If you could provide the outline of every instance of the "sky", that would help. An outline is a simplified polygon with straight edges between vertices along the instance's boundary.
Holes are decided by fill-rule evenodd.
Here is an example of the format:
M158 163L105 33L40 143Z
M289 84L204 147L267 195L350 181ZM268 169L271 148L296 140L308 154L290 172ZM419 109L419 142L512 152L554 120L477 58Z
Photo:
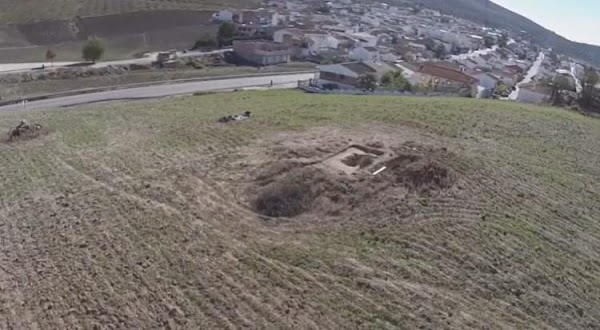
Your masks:
M553 31L571 40L593 44L600 45L600 20L597 18L600 13L600 0L491 0L500 5L532 20L548 29Z

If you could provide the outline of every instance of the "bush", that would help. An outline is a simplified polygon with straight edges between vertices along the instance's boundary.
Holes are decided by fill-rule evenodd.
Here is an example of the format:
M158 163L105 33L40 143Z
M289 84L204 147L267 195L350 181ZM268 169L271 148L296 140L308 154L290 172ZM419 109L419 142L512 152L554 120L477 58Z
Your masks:
M371 74L364 74L358 78L357 85L358 88L363 90L370 91L374 91L377 87L377 80L375 76Z
M95 62L100 59L105 51L105 47L103 41L98 38L91 38L86 44L83 48L82 53L83 60Z
M395 90L404 91L411 91L412 87L409 81L403 76L402 71L393 71L387 73L383 75L380 82L384 87Z
M195 42L193 49L205 48L212 47L217 47L218 43L216 39L207 34L200 39Z
M220 25L218 32L218 41L220 45L232 44L231 43L236 34L236 25L230 22L225 22Z

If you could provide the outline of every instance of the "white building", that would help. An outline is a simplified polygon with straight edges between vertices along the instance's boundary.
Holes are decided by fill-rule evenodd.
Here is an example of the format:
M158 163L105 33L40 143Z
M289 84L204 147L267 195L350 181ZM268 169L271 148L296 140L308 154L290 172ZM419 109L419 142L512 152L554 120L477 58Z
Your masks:
M274 13L273 14L271 20L271 26L280 26L285 24L287 20L287 15L283 15L276 12Z
M278 30L273 33L273 41L276 43L283 43L286 41L301 41L304 37L305 35L303 31L298 29L290 28L288 29L284 29Z
M359 77L366 74L372 74L378 81L385 73L396 70L392 67L382 62L352 62L350 63L345 63L319 66L319 77L318 81L319 85L333 84L343 88L354 88L357 84Z
M536 83L528 83L520 86L517 101L527 103L540 104L544 103L549 102L552 92L550 88Z
M213 19L214 21L223 22L231 22L233 19L233 12L228 10L221 10L213 15Z
M311 54L315 55L324 52L338 49L340 41L336 38L330 35L326 34L312 34L306 33L305 37L308 41L308 48Z
M378 18L374 17L366 16L362 16L361 18L361 22L372 26L373 27L379 27L381 24Z
M379 52L376 48L372 47L357 47L350 51L349 56L350 59L357 61L367 62L368 61L374 61L372 62L380 61L380 56Z
M492 75L492 74L484 72L473 72L468 74L479 81L479 85L483 88L488 90L495 89L499 82L499 79Z
M364 32L357 32L359 33L354 33L350 36L358 40L359 46L366 47L375 47L377 44L377 37L368 33Z

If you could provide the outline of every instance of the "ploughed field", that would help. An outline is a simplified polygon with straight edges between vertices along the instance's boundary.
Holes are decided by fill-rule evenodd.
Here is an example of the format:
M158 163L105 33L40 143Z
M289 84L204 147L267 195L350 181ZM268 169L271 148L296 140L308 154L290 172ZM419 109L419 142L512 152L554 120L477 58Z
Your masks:
M209 0L30 0L24 1L0 0L0 24L13 23L20 23L32 21L64 19L73 19L77 17L97 16L129 13L141 11L174 10L220 10L224 8L256 8L260 3L253 0L227 0L223 1Z
M563 110L466 99L324 96L288 91L270 91L203 95L148 102L116 103L67 109L0 113L0 129L7 131L22 119L43 125L0 144L0 324L7 328L149 329L154 328L314 328L337 329L372 328L478 329L527 328L592 329L600 324L600 121ZM218 118L251 111L250 119L220 123Z

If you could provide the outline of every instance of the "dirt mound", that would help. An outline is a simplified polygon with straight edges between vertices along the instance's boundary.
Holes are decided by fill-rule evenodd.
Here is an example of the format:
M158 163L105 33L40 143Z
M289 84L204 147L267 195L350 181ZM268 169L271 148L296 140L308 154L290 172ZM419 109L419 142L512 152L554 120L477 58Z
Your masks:
M248 192L248 196L258 196L252 202L254 210L259 214L271 217L294 217L306 212L313 212L331 215L339 214L343 209L351 209L359 204L360 200L365 198L367 192L357 184L359 179L337 176L315 166L305 166L299 163L284 162L284 166L273 165L271 175L269 169L263 174L259 175L256 184L251 187Z
M405 167L397 167L391 171L396 175L397 180L406 184L409 189L413 191L417 191L421 193L426 192L430 192L435 190L446 189L450 187L456 182L457 178L456 173L452 170L445 166L432 160L425 161L420 161L412 163Z
M340 153L328 158L322 162L311 162L303 163L293 159L285 159L273 163L256 176L248 194L252 199L254 211L260 214L271 217L294 217L307 212L328 215L338 215L356 208L376 208L386 196L411 193L422 195L432 195L453 186L459 177L448 163L452 156L445 148L439 149L408 144L395 148L386 158L378 149L379 157L371 153L367 154L353 146ZM331 161L338 159L345 166L358 169L352 172L342 171L331 171ZM372 175L377 169L386 168L376 175Z
M396 156L382 165L386 167L386 178L392 179L396 182L404 184L409 190L423 194L433 193L435 191L450 188L457 180L457 174L446 164L451 162L453 155L449 153L446 148L435 148L416 145L412 143L406 143L395 150Z

